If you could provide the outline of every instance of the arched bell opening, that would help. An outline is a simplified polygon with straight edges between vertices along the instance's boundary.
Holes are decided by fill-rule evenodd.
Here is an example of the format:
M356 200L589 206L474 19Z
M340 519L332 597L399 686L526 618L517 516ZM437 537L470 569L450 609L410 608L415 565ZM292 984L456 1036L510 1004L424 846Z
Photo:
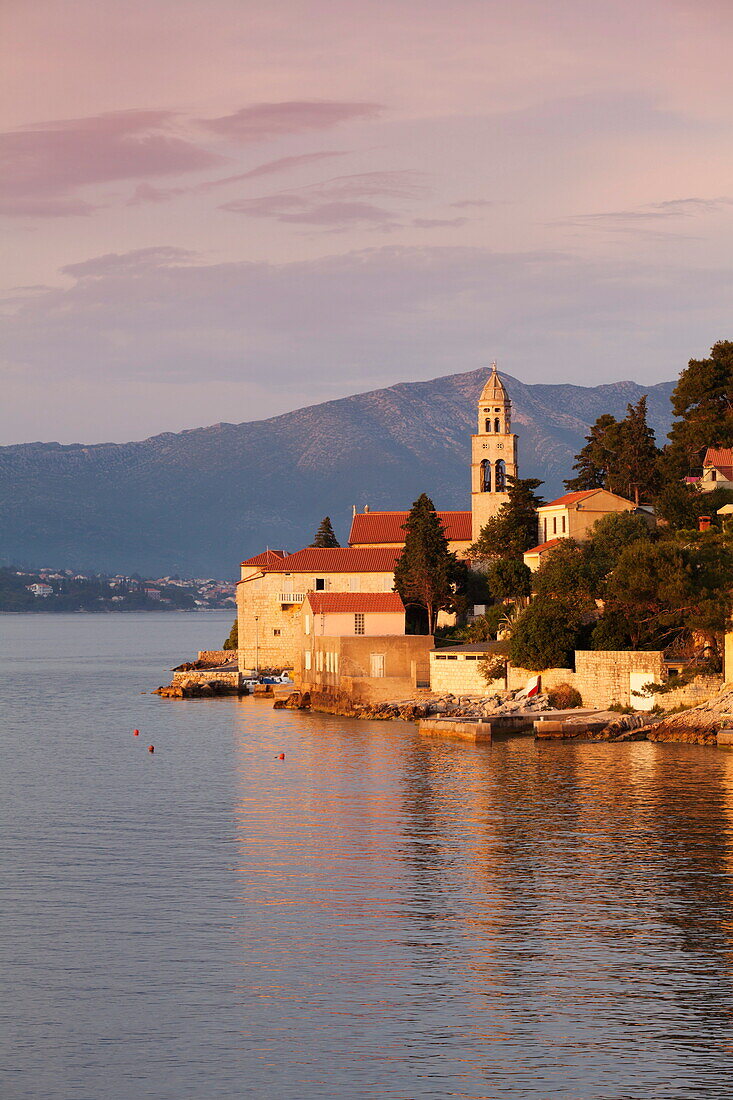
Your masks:
M480 465L480 472L481 492L491 492L491 481L492 477L491 464L488 460L484 459Z
M506 471L505 462L502 460L497 460L495 467L495 488L497 492L501 492L505 491L506 483Z

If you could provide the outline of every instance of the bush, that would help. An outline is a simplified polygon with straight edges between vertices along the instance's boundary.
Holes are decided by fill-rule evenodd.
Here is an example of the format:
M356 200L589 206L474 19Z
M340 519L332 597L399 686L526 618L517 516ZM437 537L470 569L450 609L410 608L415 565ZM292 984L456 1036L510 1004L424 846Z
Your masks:
M576 708L582 706L582 698L579 692L567 682L558 684L548 692L548 700L551 707L558 710L562 710Z
M238 649L238 620L235 620L228 636L223 645L225 651Z

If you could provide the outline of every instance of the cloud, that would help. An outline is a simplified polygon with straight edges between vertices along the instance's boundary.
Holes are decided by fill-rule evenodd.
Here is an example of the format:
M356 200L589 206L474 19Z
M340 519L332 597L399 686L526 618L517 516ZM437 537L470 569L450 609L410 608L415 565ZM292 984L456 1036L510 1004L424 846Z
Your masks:
M234 200L220 206L224 210L260 218L269 218L282 222L337 228L358 224L376 227L391 227L400 224L395 214L383 206L367 201L375 198L416 199L423 196L427 188L427 178L424 173L414 170L370 172L337 177L300 189L283 191L255 198Z
M77 189L92 184L100 184L143 176L162 176L210 168L224 162L224 158L198 146L174 133L174 115L165 111L138 110L118 112L85 118L55 121L0 134L0 214L15 215L69 216L91 213L97 206L76 195Z
M200 125L211 132L222 135L235 141L248 143L268 140L282 135L303 133L331 128L343 122L376 118L385 108L380 104L363 102L315 101L288 101L284 102L262 103L243 108L230 115L212 119L199 120Z
M462 200L454 202L450 204L451 207L460 209L465 208L469 208L488 207L496 205L494 201L477 199L479 200Z
M703 214L717 213L733 204L733 199L726 197L707 199L692 197L646 204L638 207L624 210L610 211L576 216L565 220L557 224L568 224L589 225L600 223L611 225L618 223L650 222L682 218L688 218Z
M413 219L411 223L412 227L422 228L459 227L467 223L470 219L463 217L458 217L450 219L422 218Z

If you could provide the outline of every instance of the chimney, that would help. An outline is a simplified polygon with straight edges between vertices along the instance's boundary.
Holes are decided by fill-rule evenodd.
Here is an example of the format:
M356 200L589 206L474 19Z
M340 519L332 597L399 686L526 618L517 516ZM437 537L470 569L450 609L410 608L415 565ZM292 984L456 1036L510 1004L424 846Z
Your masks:
M709 530L711 525L711 516L700 516L698 521L699 525L699 531L702 532Z

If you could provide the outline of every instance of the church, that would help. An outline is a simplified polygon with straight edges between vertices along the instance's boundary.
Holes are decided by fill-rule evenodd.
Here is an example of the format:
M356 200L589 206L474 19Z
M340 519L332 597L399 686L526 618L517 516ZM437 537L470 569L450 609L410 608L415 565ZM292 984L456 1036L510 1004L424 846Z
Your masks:
M237 591L240 669L294 666L302 650L302 626L312 610L311 594L340 593L337 616L342 635L368 635L390 621L390 633L404 635L404 614L398 631L394 626L394 609L391 604L389 621L376 609L386 606L385 595L393 592L395 566L404 543L406 511L373 511L368 508L354 513L347 548L308 548L291 553L268 550L242 562ZM486 523L508 498L507 477L518 476L517 437L512 431L511 402L494 363L477 402L477 431L472 437L471 485L471 510L438 512L451 551L464 556ZM326 604L321 600L318 620L323 627Z
M472 437L471 474L471 511L438 511L451 551L462 557L479 535L486 522L497 513L507 498L507 477L519 477L517 437L512 431L512 415L511 402L494 362L489 377L478 399L477 414L477 431ZM349 547L401 547L405 541L403 527L409 511L373 511L366 507L362 513L354 512L349 539Z

